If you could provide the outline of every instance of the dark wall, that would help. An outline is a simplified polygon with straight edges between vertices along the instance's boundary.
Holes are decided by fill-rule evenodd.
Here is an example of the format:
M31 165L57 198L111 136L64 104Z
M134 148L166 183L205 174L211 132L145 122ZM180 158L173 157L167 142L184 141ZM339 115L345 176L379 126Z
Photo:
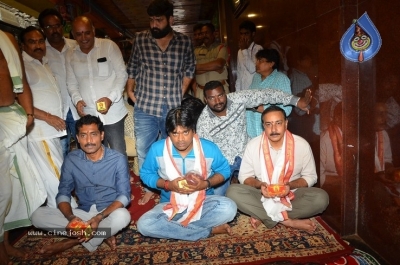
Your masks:
M231 49L231 69L235 78L239 33L238 26L243 20L248 19L263 27L257 29L256 42L266 48L279 46L283 57L286 57L288 75L293 68L300 68L312 84L312 88L319 104L312 114L313 118L295 117L290 120L292 133L300 134L307 130L309 134L301 135L311 143L318 166L325 151L319 141L327 132L328 125L332 123L334 107L340 102L342 116L340 124L343 131L343 143L340 149L343 171L341 175L321 171L318 185L327 190L330 196L330 206L322 216L341 235L357 234L389 262L396 264L400 242L400 174L397 178L388 168L382 173L374 173L375 151L375 103L380 102L387 103L387 109L392 116L385 129L390 137L394 167L400 167L399 151L400 141L400 125L395 122L400 119L400 112L392 111L393 102L400 104L400 86L399 55L400 31L397 26L400 22L400 2L396 0L381 1L375 0L360 1L356 0L307 0L285 1L268 0L260 1L247 1L248 5L239 15L234 16L230 0L220 0L220 7L224 12L221 32ZM362 63L348 61L341 55L339 46L342 36L350 26L353 20L358 18L366 11L380 33L383 41L381 49L375 57ZM299 57L306 53L310 55L312 64L305 67L299 61ZM257 17L247 18L249 13L254 13ZM316 133L311 127L320 127Z

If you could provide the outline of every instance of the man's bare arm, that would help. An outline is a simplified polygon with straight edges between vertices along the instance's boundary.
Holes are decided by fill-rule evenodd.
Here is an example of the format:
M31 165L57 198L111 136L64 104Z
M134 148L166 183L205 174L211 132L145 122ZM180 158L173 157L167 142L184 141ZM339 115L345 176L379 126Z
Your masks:
M10 77L10 73L8 68L8 64L6 59L1 49L0 52L0 96L1 94L0 101L0 107L3 107L12 105L15 101L15 95L13 91L13 86L12 81Z
M25 74L25 70L19 47L15 39L12 34L6 33L9 38L13 44L19 55L19 58L22 70L22 74L23 92L21 93L16 94L18 102L24 109L27 114L33 114L33 99L30 87L28 83L27 82ZM27 118L27 123L26 127L28 127L33 124L34 120L32 115L28 115Z
M182 88L182 95L183 95L188 91L189 85L192 83L190 82L194 79L187 77L183 77Z
M91 224L92 229L97 230L98 226L99 223L104 219L109 216L112 212L116 210L117 209L122 208L125 206L119 201L114 201L100 213L93 217L89 220L87 222L90 226Z
M57 116L44 111L37 108L34 108L34 114L36 118L44 121L54 128L58 131L62 131L66 129L66 125L64 120L61 118Z
M259 189L261 188L262 181L261 183L261 181L257 179L252 177L248 177L247 180L246 178L243 184Z
M304 187L308 187L308 184L305 179L302 178L298 178L300 179L297 179L286 184L289 185L290 189L291 190Z

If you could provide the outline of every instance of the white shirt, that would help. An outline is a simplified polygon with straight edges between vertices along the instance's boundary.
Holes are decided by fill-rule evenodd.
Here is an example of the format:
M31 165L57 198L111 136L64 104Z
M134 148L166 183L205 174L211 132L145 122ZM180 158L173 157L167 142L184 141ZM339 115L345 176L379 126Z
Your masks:
M31 57L25 51L22 54L25 67L26 77L31 89L33 98L33 103L34 107L59 117L64 118L63 105L61 93L56 81L49 67L46 56L42 58L43 64L38 60ZM66 135L66 130L58 131L46 122L42 120L36 119L32 131L29 132L28 137L28 141L38 141L60 137Z
M313 186L317 181L317 177L315 163L311 148L307 141L301 137L293 134L294 142L294 166L292 175L289 181L293 181L297 179L302 178L306 181L309 187ZM243 156L238 178L239 181L242 185L246 179L250 177L261 180L261 166L260 159L265 159L259 157L259 153L262 135L252 139L247 145ZM272 163L274 164L279 152L284 150L275 150L271 148L270 144L269 144Z
M68 51L66 60L67 76L67 85L72 101L76 105L80 100L84 100L87 106L84 109L85 114L90 114L98 117L103 121L104 125L108 125L113 124L121 120L127 113L122 96L125 84L128 77L120 49L113 41L106 39L101 39L95 38L94 48L87 54L83 53L78 45L74 48ZM111 100L112 104L107 114L103 115L97 112L96 101L103 97L107 97ZM98 58L104 61L105 62L98 62Z
M253 78L253 76L256 71L256 58L255 56L258 51L263 49L263 47L259 45L252 42L248 48L243 50L239 49L237 59L237 77L235 87L236 91L244 90L249 88Z
M61 52L51 46L46 38L46 58L47 56L49 66L55 77L57 81L58 86L60 89L63 101L63 111L64 115L63 119L65 119L70 108L74 119L77 120L80 118L68 92L67 85L66 68L65 64L67 51L74 48L78 43L74 40L64 38L65 44Z

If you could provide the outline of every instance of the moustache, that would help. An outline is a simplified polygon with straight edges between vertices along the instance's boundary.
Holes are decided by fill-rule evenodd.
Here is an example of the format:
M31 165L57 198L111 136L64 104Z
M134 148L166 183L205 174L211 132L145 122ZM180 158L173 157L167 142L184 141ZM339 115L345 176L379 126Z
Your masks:
M271 133L270 136L279 136L281 134L277 133Z
M84 146L86 147L95 146L95 144L94 144L89 143Z
M38 48L33 51L35 52L39 51L42 52L44 51L40 48Z
M220 103L215 105L213 106L215 107L221 107L225 104Z

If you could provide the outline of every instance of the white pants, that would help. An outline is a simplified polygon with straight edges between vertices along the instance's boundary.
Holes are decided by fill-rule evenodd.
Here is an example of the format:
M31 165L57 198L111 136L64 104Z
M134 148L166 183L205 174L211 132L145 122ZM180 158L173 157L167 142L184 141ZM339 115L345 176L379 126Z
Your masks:
M119 231L126 227L130 223L131 219L130 214L126 208L119 208L114 211L102 221L99 224L98 231L111 231L111 234L109 234L105 237L94 237L87 242L82 243L83 246L91 252L96 250L99 245L103 242L103 240L114 235ZM51 231L55 229L65 228L69 222L61 212L59 209L52 208L48 207L39 207L32 215L32 224L36 227L44 230ZM84 221L86 221L90 219L99 213L96 208L95 204L90 207L89 212L79 209L72 209L74 215L80 218Z

